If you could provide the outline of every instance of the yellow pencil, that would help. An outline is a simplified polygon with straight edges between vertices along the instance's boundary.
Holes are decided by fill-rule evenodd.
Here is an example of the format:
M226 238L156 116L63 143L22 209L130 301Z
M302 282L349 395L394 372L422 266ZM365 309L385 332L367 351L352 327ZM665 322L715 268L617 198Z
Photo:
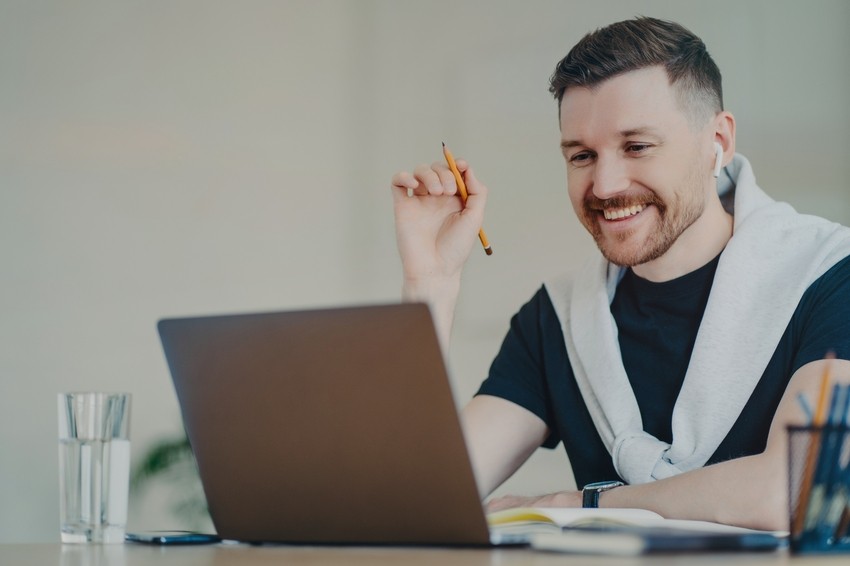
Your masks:
M467 201L468 195L465 183L457 167L451 151L447 147L445 143L443 143L443 152L448 165L454 176L456 181L457 187L464 205ZM493 252L483 228L479 230L479 238L486 254L491 256Z

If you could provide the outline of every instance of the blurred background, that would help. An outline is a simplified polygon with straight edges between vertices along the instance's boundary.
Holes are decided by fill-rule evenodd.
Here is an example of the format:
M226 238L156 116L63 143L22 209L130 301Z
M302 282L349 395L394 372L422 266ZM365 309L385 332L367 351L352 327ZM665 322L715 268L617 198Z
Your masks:
M467 266L449 363L458 406L475 392L499 346L511 316L550 274L574 270L594 246L574 217L566 195L555 104L546 90L553 65L589 30L640 14L676 20L703 37L724 76L725 104L738 120L738 150L750 158L763 189L802 210L850 225L850 38L850 3L843 0L656 1L306 0L233 2L189 0L173 2L0 0L0 542L58 541L57 392L76 390L130 391L133 395L131 435L134 465L157 442L183 434L179 412L154 325L160 317L398 301L401 284L388 182L395 171L441 159L440 141L471 162L491 192L485 226L496 253L490 258L476 248ZM539 452L501 491L531 494L574 486L563 448ZM171 512L175 490L151 484L131 500L129 529L176 528L185 521ZM271 438L287 431L257 431Z

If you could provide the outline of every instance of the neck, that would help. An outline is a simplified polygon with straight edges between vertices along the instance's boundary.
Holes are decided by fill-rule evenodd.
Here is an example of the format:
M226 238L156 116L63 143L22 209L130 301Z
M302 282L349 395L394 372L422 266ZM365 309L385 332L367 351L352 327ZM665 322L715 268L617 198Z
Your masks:
M705 210L698 220L685 230L667 252L657 259L633 267L634 273L642 278L655 282L664 282L683 276L705 265L721 253L732 236L733 228L733 217L724 210L717 195L713 193L708 202Z

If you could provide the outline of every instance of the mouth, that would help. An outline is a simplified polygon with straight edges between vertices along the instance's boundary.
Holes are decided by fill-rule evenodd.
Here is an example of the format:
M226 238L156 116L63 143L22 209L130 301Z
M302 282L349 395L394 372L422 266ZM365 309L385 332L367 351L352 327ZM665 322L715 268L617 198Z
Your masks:
M648 206L641 204L627 207L615 208L604 208L602 212L605 219L611 221L621 220L635 216L644 210Z

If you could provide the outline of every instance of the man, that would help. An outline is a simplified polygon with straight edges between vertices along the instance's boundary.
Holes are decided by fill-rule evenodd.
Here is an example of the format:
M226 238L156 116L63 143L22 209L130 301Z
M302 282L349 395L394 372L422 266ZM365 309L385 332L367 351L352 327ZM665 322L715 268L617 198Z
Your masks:
M520 505L638 507L654 510L667 517L708 520L764 529L787 529L786 425L805 420L796 400L799 393L814 398L827 365L836 380L850 378L850 230L824 220L795 213L788 205L774 202L758 188L748 161L735 153L735 118L723 109L720 73L701 40L678 24L640 17L608 26L584 37L558 65L550 85L559 105L562 153L567 165L568 192L577 216L595 240L600 251L574 281L550 281L519 311L480 391L463 411L464 429L482 495L487 495L510 476L538 446L564 444L581 491L566 491L539 497L506 497L489 502L491 509ZM404 271L403 299L429 302L441 342L447 347L462 268L481 228L487 190L466 162L458 161L470 195L463 207L451 173L442 162L396 174L392 180L398 243ZM823 359L831 349L838 360Z

